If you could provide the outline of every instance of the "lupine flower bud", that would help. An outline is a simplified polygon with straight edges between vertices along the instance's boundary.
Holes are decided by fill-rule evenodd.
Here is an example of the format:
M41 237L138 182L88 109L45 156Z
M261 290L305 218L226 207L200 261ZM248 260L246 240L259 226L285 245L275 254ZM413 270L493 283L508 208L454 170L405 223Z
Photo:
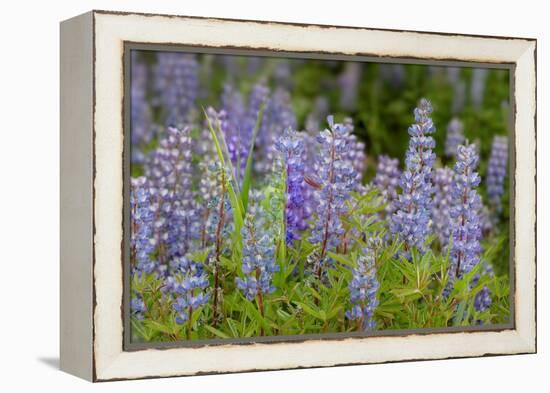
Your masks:
M452 205L450 211L452 242L452 247L450 251L450 258L449 283L453 282L455 278L460 278L474 268L479 262L482 249L480 244L481 232L479 213L481 206L480 198L475 189L480 184L480 178L476 171L479 159L474 145L461 146L457 149L457 161L455 167L455 178L452 190Z

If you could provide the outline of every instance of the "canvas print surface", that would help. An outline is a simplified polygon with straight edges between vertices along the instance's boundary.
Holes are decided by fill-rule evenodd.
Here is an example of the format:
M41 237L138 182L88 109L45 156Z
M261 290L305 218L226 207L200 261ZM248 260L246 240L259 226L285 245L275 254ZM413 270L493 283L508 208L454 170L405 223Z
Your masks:
M145 343L223 339L252 339L257 337L363 333L418 329L500 325L511 322L509 198L510 75L508 69L414 65L192 53L149 50L131 50L129 85L130 150L128 254L130 342Z

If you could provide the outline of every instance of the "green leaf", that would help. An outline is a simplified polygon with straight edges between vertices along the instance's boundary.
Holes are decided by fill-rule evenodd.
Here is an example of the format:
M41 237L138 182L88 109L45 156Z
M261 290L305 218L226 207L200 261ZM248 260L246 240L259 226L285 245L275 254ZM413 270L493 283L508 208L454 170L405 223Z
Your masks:
M326 315L323 310L323 314L322 315L321 312L314 309L310 306L305 303L296 301L294 301L295 304L299 306L307 313L313 316L318 319L325 321ZM324 313L325 314L324 317L323 316Z
M131 317L131 321L132 327L145 341L149 341L151 338L151 336L137 319Z
M233 336L233 337L238 338L239 336L238 330L236 325L238 322L230 318L227 318L226 320L229 327Z
M214 129L211 120L206 112L203 107L203 112L206 118L208 126L216 148L217 153L221 163L224 168L228 168L231 175L236 193L240 195L239 186L237 180L235 176L235 170L230 159L229 158L230 156L224 134L221 130L218 123L218 134ZM226 161L224 157L227 157L227 161ZM241 209L244 206L240 205Z
M391 290L391 294L392 293L400 299L410 301L422 297L422 293L419 289L415 288L396 288Z
M154 320L147 320L143 321L144 325L148 326L150 328L163 333L168 334L172 334L175 332L171 328Z
M462 301L459 305L456 312L455 316L453 319L453 326L461 326L463 323L463 316L465 315L465 311L467 306L468 305L466 301Z
M334 252L328 252L328 256L344 265L349 267L351 268L355 268L356 264L352 261L351 261L347 255L332 253Z
M217 329L209 325L204 325L205 328L213 334L218 337L226 339L231 337L228 336L228 335Z

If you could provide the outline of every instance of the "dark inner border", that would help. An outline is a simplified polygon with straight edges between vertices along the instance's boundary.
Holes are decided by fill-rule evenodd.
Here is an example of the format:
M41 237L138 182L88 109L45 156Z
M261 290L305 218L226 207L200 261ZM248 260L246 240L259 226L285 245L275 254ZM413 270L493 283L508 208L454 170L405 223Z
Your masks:
M122 243L123 291L123 304L121 310L123 322L123 351L132 351L150 349L193 348L234 344L240 345L290 343L297 343L314 340L342 340L352 338L381 337L399 337L443 333L462 333L488 331L496 332L515 329L515 267L514 256L516 232L514 223L516 213L514 204L515 198L515 170L516 164L515 143L509 143L510 215L510 255L509 266L510 292L509 296L510 310L510 322L505 324L457 327L387 330L368 332L313 334L226 339L186 340L163 342L135 343L131 341L130 302L130 286L131 282L130 267L130 213L129 198L130 194L131 118L131 51L136 50L180 52L207 54L309 59L428 65L501 69L509 69L510 89L510 105L513 109L510 114L510 141L515 142L515 116L516 112L515 93L515 63L484 63L465 61L458 61L454 59L438 59L407 57L386 57L370 54L349 55L339 53L303 52L289 52L263 48L257 48L226 46L213 47L188 45L175 43L154 44L138 42L124 41L123 62L123 182L123 239Z

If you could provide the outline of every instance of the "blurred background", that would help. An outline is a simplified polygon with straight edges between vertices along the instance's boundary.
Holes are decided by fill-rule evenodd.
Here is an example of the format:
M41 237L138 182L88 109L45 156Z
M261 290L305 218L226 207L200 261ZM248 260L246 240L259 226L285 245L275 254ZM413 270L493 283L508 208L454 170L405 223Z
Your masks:
M269 57L189 54L173 53L192 66L182 70L181 77L188 80L181 83L184 89L197 91L187 93L196 108L212 106L220 109L224 86L230 85L240 92L241 97L247 97L255 83L267 84L271 91L286 90L289 94L298 129L324 128L326 115L333 114L338 122L349 116L353 121L356 133L366 144L367 157L374 161L379 154L386 154L397 158L403 157L408 143L407 129L413 121L413 110L421 97L425 97L432 102L434 109L432 116L438 130L435 134L437 156L441 159L444 155L446 128L454 116L463 122L465 138L471 142L479 142L481 158L481 173L490 151L492 138L496 134L508 135L511 125L509 70L502 69L393 64L324 60L282 59ZM162 101L155 98L155 84L160 88L156 71L158 65L157 52L149 51L134 52L134 88L142 89L152 111L152 123L161 124L166 122L166 113L162 114ZM197 82L192 80L196 71Z

